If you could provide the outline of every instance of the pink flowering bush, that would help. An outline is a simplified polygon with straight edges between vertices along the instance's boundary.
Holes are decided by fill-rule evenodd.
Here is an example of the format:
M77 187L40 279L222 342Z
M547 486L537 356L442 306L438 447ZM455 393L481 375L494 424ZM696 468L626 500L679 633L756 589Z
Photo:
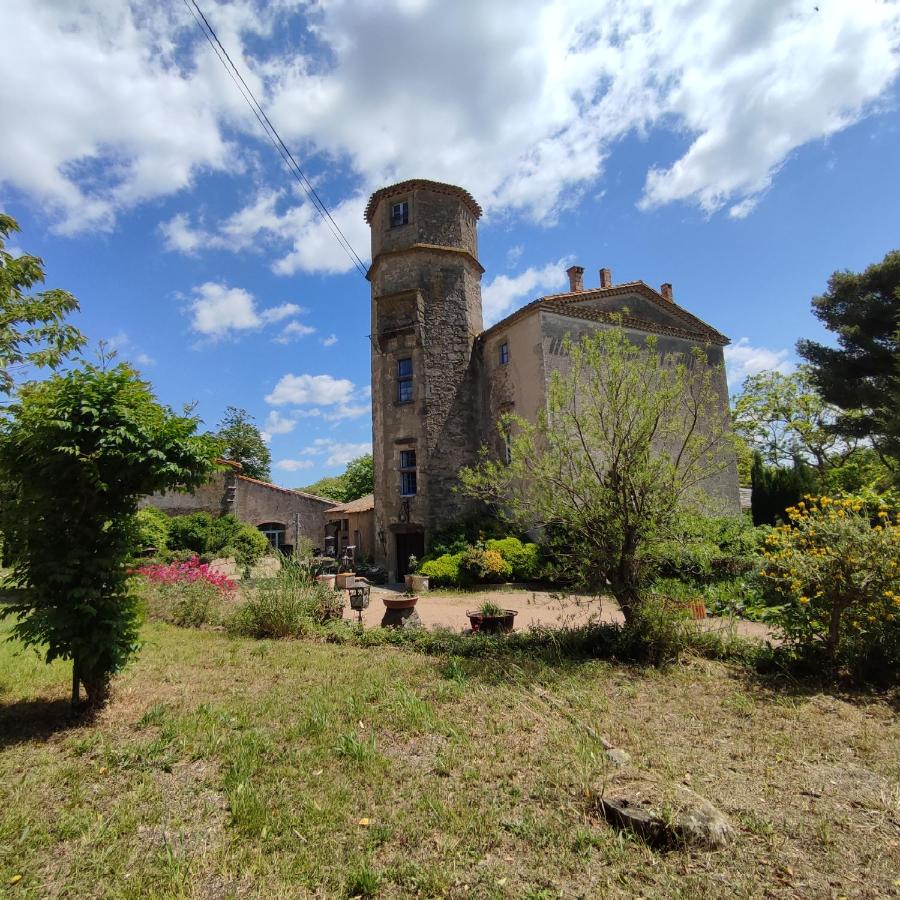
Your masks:
M138 576L137 591L144 601L150 618L156 619L187 627L199 627L206 624L216 624L221 618L222 600L236 591L237 585L232 579L211 570L209 563L202 563L197 556L185 561L162 564L149 564L136 569L134 574Z

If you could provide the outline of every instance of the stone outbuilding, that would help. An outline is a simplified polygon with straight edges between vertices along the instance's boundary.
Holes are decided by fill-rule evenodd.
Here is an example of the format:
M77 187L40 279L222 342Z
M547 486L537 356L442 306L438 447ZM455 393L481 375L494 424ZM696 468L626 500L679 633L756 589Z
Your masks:
M586 289L581 266L569 268L569 291L538 298L484 330L480 282L484 270L478 259L477 224L482 209L468 191L456 186L414 179L377 190L371 197L364 213L371 230L371 353L373 426L375 562L389 571L390 581L402 579L410 554L421 558L434 531L476 511L475 504L456 490L459 468L476 463L479 448L485 444L505 453L495 425L501 413L514 412L531 421L547 403L547 387L553 371L565 371L568 365L564 341L619 322L636 344L653 335L660 353L689 353L699 347L711 364L721 368L716 386L727 415L728 395L722 352L729 339L675 302L671 283L655 289L638 280L615 285L609 268L599 269L599 285ZM729 450L719 475L704 485L713 510L737 514L740 509L736 460Z
M140 506L152 506L172 516L204 511L216 516L230 513L240 520L262 531L275 549L289 554L302 538L310 542L315 549L324 550L326 511L334 505L334 501L305 492L288 489L242 475L240 464L222 461L225 469L215 474L209 482L190 493L167 492L154 494L143 499Z
M325 524L326 537L333 537L335 551L338 559L349 545L355 547L354 556L357 561L376 557L375 536L375 507L374 494L370 493L358 499L331 507L325 512L326 526Z

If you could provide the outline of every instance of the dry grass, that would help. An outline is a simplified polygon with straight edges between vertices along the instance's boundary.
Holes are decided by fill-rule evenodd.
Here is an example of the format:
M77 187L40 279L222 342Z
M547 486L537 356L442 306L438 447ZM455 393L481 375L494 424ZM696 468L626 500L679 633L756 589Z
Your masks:
M874 897L900 895L900 726L886 698L776 692L721 664L695 660L661 673L594 662L555 667L511 661L444 661L395 650L227 639L223 634L153 625L139 661L117 680L112 703L93 724L68 727L62 711L69 673L0 644L0 893L15 897L293 897L297 896L548 897L646 896L663 897ZM601 750L574 717L629 751L639 771L664 784L685 783L720 807L736 827L736 842L727 851L656 851L611 830L597 815L588 796L604 785L611 794L626 788L610 779Z

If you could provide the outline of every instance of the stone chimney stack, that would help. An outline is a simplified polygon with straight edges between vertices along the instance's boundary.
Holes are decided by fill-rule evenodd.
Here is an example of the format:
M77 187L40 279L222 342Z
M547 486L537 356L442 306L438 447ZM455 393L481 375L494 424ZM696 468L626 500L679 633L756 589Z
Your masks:
M673 301L672 288L672 283L663 283L660 288L660 292L663 298L669 301Z
M602 268L599 270L600 280L600 286L602 289L612 287L612 279L611 270L608 268Z
M567 269L567 273L569 278L570 292L580 292L584 290L583 279L584 268L579 266L572 266Z

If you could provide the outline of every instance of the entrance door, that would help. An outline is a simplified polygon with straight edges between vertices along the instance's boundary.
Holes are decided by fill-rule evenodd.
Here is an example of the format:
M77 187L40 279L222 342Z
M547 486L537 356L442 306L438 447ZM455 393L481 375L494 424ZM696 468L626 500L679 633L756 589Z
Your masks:
M420 560L424 555L424 532L412 532L410 533L400 533L396 534L397 564L397 579L402 581L409 570L408 560L411 554Z

